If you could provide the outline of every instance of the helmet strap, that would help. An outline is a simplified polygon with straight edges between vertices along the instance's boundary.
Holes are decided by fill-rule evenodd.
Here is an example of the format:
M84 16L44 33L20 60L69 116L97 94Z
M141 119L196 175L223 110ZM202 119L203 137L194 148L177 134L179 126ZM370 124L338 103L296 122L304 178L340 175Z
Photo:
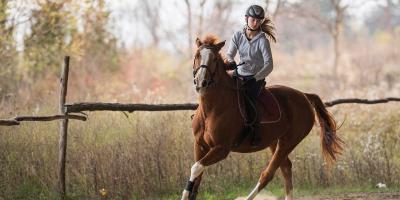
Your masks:
M260 25L258 29L252 29L248 24L248 17L246 17L246 29L253 32L256 31L262 30L261 29L262 22L265 20L263 20L260 24Z
M260 28L257 29L253 29L247 25L247 30L252 31L252 32L260 30Z

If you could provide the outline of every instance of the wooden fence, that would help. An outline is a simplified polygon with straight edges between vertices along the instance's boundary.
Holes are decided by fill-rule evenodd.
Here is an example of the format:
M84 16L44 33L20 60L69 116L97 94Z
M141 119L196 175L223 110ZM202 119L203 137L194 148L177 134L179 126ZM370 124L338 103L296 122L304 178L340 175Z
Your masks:
M19 125L21 121L45 121L60 120L59 139L59 147L58 174L59 178L58 183L58 190L61 199L65 199L66 195L65 176L67 145L68 125L69 119L86 121L87 117L81 112L86 111L125 111L129 112L140 111L165 111L188 110L196 110L199 105L195 103L175 104L130 104L108 103L95 103L85 102L68 104L66 103L69 69L69 56L65 56L60 79L59 114L46 116L19 116L9 119L0 119L0 126L10 126ZM325 102L324 103L326 107L347 103L358 103L367 104L386 103L392 101L400 101L400 98L389 97L389 98L371 100L365 99L350 98L348 99L338 99L333 101ZM78 113L76 114L69 114L71 113Z

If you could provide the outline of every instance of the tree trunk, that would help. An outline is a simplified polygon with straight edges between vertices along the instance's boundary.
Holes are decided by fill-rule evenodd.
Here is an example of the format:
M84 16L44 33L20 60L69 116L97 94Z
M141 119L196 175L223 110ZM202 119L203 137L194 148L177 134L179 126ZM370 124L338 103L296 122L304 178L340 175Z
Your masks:
M193 45L192 42L192 17L191 6L189 0L185 0L185 1L187 8L187 15L188 25L187 29L188 37L188 52L191 52ZM191 57L191 53L187 56L190 58Z
M338 68L340 56L339 45L339 33L336 32L336 29L335 32L337 33L332 34L333 40L334 59L333 70L332 75L333 73L334 78L336 78L338 74Z
M198 25L197 32L198 36L202 36L203 27L204 17L203 15L204 11L204 6L207 0L202 0L200 3L200 11L198 19Z

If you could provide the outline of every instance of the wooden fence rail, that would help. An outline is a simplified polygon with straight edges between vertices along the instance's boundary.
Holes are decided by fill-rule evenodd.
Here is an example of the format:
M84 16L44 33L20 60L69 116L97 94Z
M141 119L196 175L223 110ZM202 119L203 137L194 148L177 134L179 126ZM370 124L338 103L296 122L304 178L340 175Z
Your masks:
M87 119L85 116L70 114L66 115L60 115L40 116L17 116L13 118L9 119L0 119L0 125L8 126L19 125L21 121L50 121L64 119L73 119L77 120L86 121Z
M130 104L108 103L93 103L86 102L82 103L65 104L65 111L69 113L75 112L90 111L125 111L129 112L140 111L165 111L188 110L196 110L199 105L194 103L176 104Z
M376 99L372 100L364 99L353 98L343 99L339 99L324 103L326 107L330 107L335 105L347 103L367 104L372 104L387 103L391 101L400 101L400 98L390 97L386 97L388 98Z
M65 104L65 111L68 113L88 111L126 111L130 112L139 111L165 111L188 110L196 110L199 105L195 103L175 104L130 104L108 103L96 103L85 102L81 103ZM324 103L326 107L331 107L340 104L356 103L359 104L370 104L387 103L391 101L400 101L400 98L388 97L388 98L368 100L369 99L359 99L355 98L341 99L330 101Z
M67 113L77 113L85 111L125 111L129 112L140 111L167 111L190 110L197 110L198 104L194 103L172 104L131 104L109 103L98 103L82 102L80 103L73 103L64 105L64 111ZM21 121L48 121L64 119L71 119L85 121L87 120L86 116L77 115L71 114L65 115L36 116L19 116L9 119L0 119L0 126L8 126L19 125ZM356 98L338 99L330 101L324 103L326 107L330 107L341 104L347 104L351 103L362 104L376 104L393 102L397 101L400 102L400 98L392 97L377 99L360 99Z

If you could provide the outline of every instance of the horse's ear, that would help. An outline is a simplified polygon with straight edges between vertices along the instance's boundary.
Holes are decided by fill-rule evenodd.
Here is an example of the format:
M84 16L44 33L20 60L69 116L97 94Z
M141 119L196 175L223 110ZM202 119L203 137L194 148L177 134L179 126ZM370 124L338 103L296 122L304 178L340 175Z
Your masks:
M224 46L226 41L225 40L221 42L216 44L216 46L219 52L223 46Z
M196 39L196 43L197 47L200 47L202 44L201 40L197 37Z

